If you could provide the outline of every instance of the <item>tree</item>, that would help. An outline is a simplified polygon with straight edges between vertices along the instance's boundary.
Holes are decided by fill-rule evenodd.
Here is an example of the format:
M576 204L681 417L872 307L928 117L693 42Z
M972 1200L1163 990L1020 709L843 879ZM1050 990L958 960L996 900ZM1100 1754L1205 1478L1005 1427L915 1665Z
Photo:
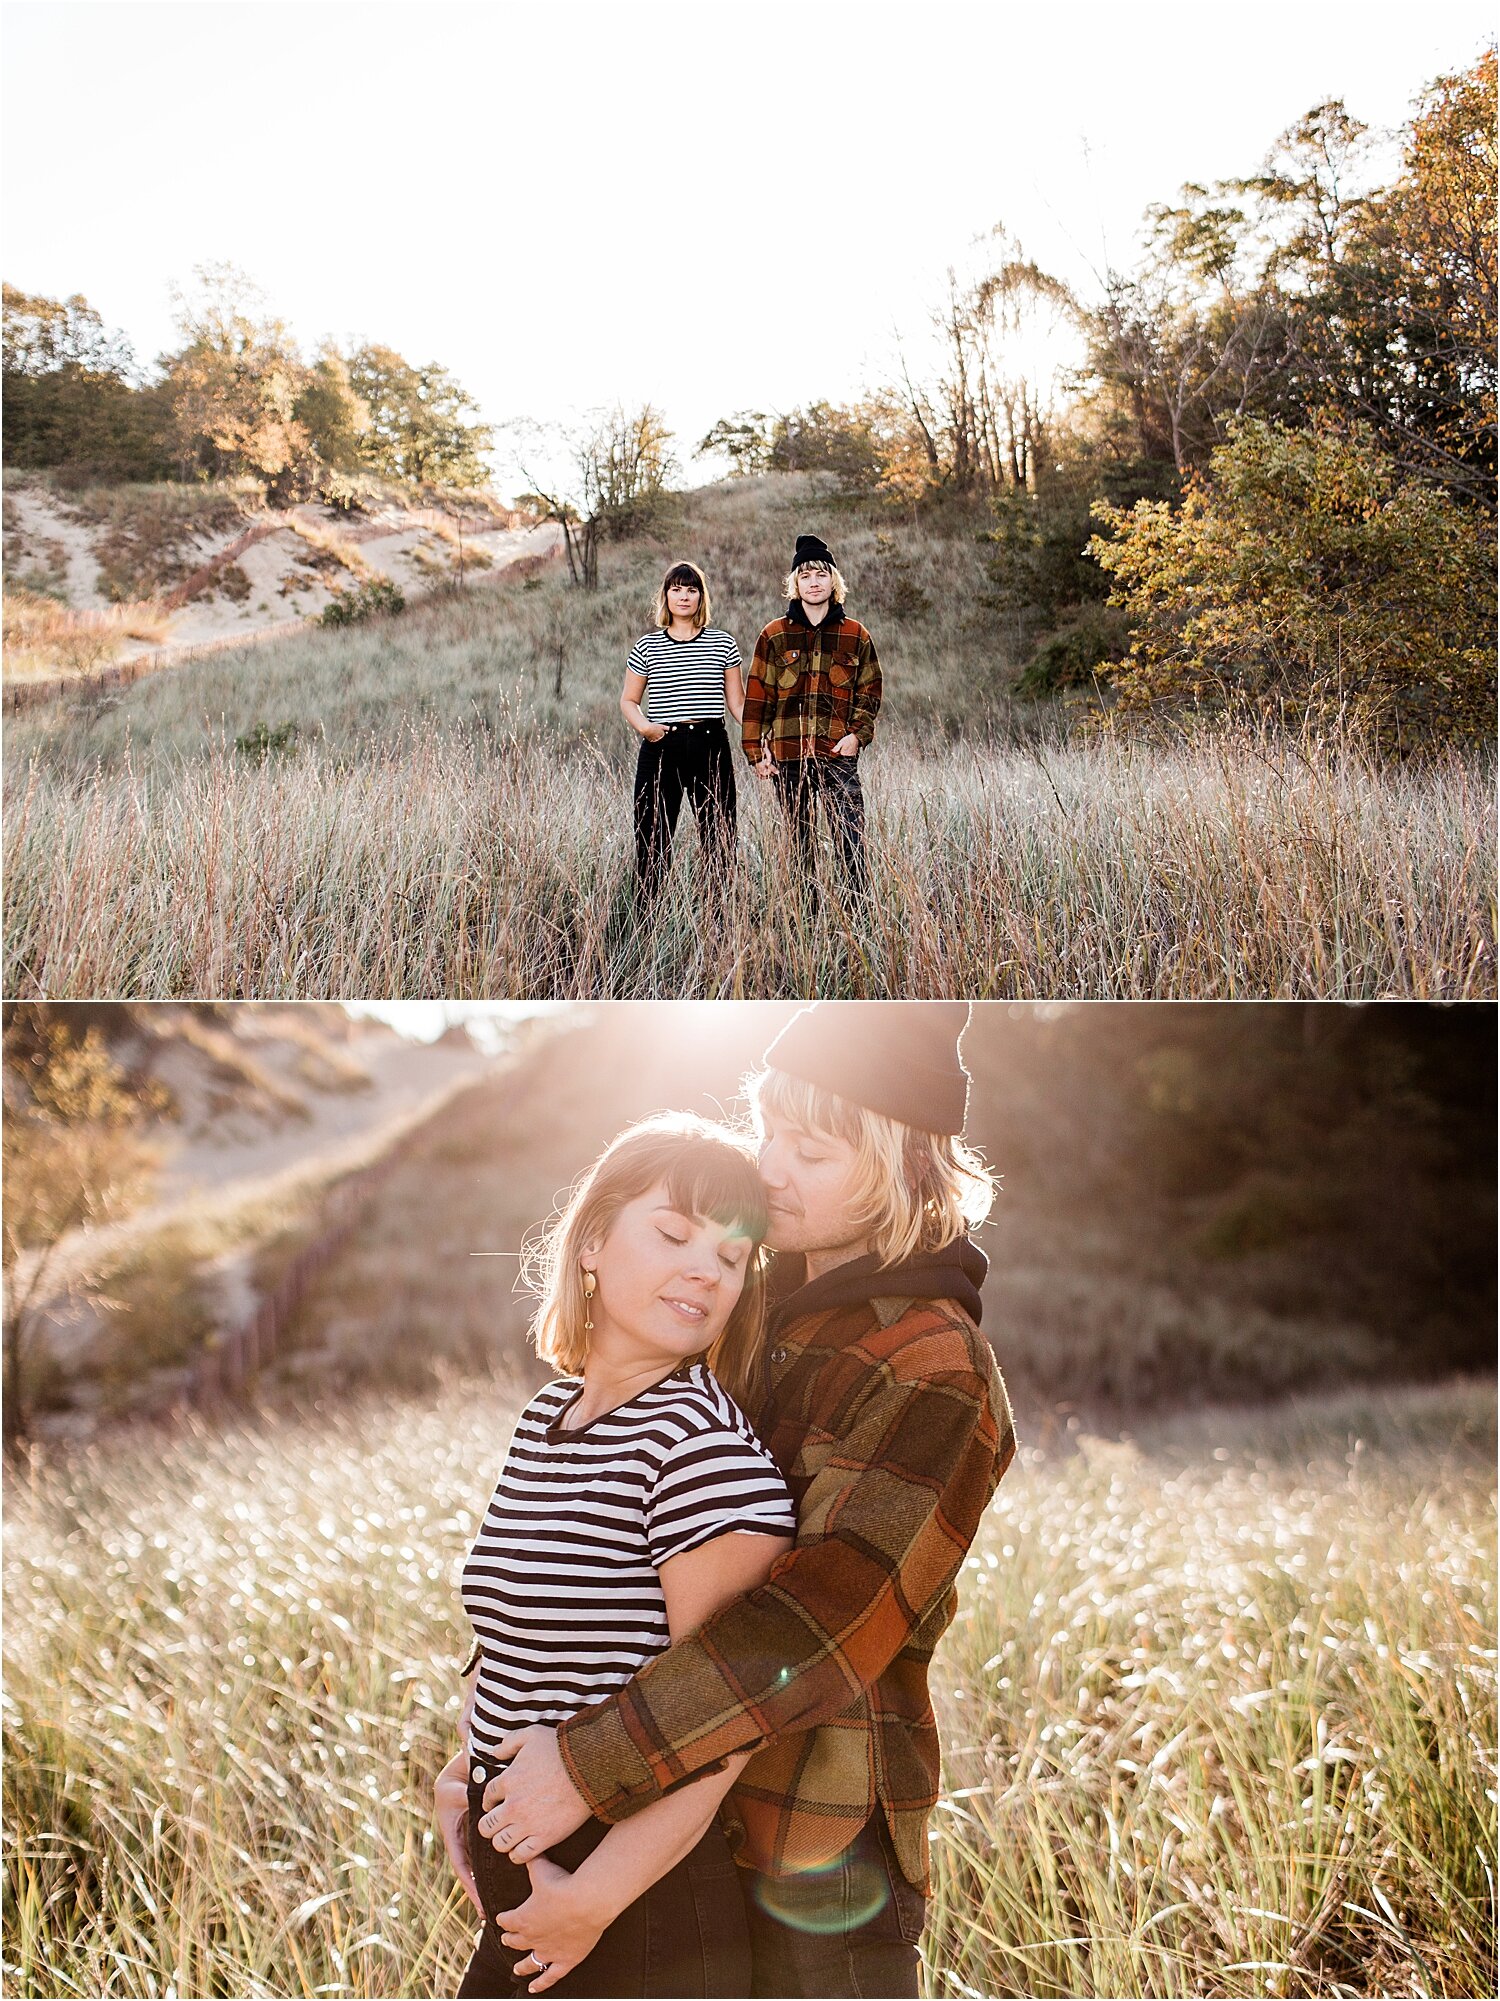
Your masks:
M740 411L730 417L718 419L697 447L699 454L721 453L730 460L732 476L740 477L764 472L769 467L771 446L771 417L763 411Z
M1221 184L1219 193L1252 197L1264 246L1258 280L1275 282L1294 291L1308 292L1327 282L1345 264L1355 230L1368 208L1370 190L1364 186L1370 150L1368 128L1349 113L1342 100L1329 100L1311 108L1277 139L1258 174Z
M1300 402L1287 403L1285 371L1289 348L1287 303L1265 266L1251 218L1230 199L1238 183L1207 188L1189 183L1175 205L1157 205L1148 211L1148 245L1141 269L1133 275L1109 273L1103 300L1089 317L1089 371L1108 397L1119 398L1131 415L1145 461L1168 461L1179 479L1203 464L1233 422L1253 415L1298 418L1305 414Z
M1312 357L1339 367L1343 398L1369 420L1401 462L1496 512L1497 267L1496 206L1496 52L1492 46L1467 71L1437 79L1407 131L1401 176L1364 206L1333 281L1307 312Z
M310 447L324 466L350 475L363 469L365 462L365 440L370 427L370 411L354 388L349 365L334 345L327 342L319 352L295 404L293 414L308 434Z
M308 486L315 463L308 428L295 414L298 402L310 377L285 322L263 313L260 290L230 264L199 266L197 295L179 295L178 326L186 345L163 361L171 395L180 468L184 477L194 472L220 478L248 473L264 482L268 498L280 505Z
M1204 476L1191 478L1181 508L1144 500L1128 511L1101 502L1093 513L1113 534L1092 539L1088 550L1115 581L1110 603L1127 610L1133 636L1130 655L1115 677L1126 705L1233 707L1351 729L1390 751L1488 738L1493 732L1495 579L1489 540L1448 494L1403 472L1366 426L1327 419L1307 431L1248 420L1213 454Z
M142 1099L110 1055L96 1026L88 1026L80 1036L43 1005L13 1008L5 1030L7 1100L3 1134L3 1260L5 1288L3 1335L4 1435L7 1446L21 1442L29 1433L31 1417L30 1352L37 1326L57 1284L62 1244L70 1232L107 1223L136 1205L147 1193L158 1156L137 1134ZM74 1277L73 1290L88 1290L88 1280Z
M671 435L661 413L647 402L632 414L620 405L590 412L581 425L556 433L534 425L520 426L522 454L539 452L560 441L570 463L570 477L543 482L522 463L521 471L549 518L562 525L570 578L576 587L597 588L599 541L606 536L621 539L650 529L657 522L676 467Z
M106 328L99 313L78 293L62 301L24 293L9 285L3 287L3 448L6 462L16 467L85 466L108 477L158 477L167 467L161 440L154 435L155 397L139 388L133 352L123 334Z
M362 447L365 464L378 475L410 485L474 488L486 485L490 476L482 456L492 448L492 428L467 419L479 406L446 369L434 361L417 367L389 347L366 343L351 356L348 373L351 387L369 414Z

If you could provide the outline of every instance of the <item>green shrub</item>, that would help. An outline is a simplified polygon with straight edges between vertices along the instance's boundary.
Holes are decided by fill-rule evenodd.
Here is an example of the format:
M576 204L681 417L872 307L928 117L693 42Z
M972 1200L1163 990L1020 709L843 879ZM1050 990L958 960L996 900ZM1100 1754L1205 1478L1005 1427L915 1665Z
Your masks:
M1460 506L1446 492L1405 475L1365 426L1324 419L1305 431L1246 421L1213 455L1206 475L1191 481L1181 507L1143 500L1129 511L1099 502L1092 511L1113 535L1093 537L1088 549L1116 581L1110 603L1126 610L1133 634L1129 658L1114 675L1123 704L1245 708L1353 733L1389 751L1488 740L1493 733L1495 584L1492 521Z
M406 599L400 587L388 578L377 577L366 580L354 589L337 593L321 614L320 623L325 626L338 627L361 622L373 616L399 613L405 609Z
M274 727L262 720L236 738L236 750L263 763L270 755L292 752L296 747L299 736L299 726L291 720Z
M1017 694L1033 699L1056 695L1068 689L1093 686L1099 674L1124 658L1130 639L1123 621L1103 608L1087 611L1075 624L1052 636L1029 661L1017 681Z

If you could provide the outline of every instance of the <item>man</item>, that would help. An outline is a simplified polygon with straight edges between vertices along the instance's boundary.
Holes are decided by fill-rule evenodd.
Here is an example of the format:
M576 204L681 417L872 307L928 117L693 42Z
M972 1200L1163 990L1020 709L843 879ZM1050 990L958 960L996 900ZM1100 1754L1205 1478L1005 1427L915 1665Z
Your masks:
M966 1003L825 1003L801 1010L771 1046L752 1088L775 1257L763 1407L751 1413L798 1502L798 1539L762 1587L737 1600L650 1664L616 1696L552 1730L522 1730L499 1747L509 1768L486 1789L481 1833L526 1863L594 1815L613 1823L738 1752L756 1752L727 1800L725 1827L742 1868L758 1995L914 1995L928 1881L926 1821L939 1792L939 1747L926 1684L933 1650L956 1610L955 1579L1015 1443L1006 1392L978 1323L985 1260L966 1234L990 1209L992 1179L961 1138L969 1082L958 1051Z
M866 886L863 799L857 766L858 751L871 744L882 692L881 673L873 640L866 628L843 612L845 585L826 543L814 535L798 536L791 571L782 587L788 599L786 616L773 621L760 634L748 676L742 722L742 747L763 782L775 785L792 826L807 882L814 880L817 802L821 801L850 886L861 894Z

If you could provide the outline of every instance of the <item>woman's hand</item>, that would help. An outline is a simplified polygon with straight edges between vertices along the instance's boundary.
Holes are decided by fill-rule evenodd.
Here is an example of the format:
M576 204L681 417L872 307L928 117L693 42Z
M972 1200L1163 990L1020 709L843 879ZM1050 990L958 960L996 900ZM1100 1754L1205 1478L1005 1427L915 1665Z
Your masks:
M615 1914L592 1903L574 1875L543 1856L527 1865L532 1893L521 1907L495 1915L503 1945L527 1954L513 1969L519 1978L534 1970L538 1977L529 1983L528 1993L543 1993L588 1956Z
M668 733L664 726L655 724L648 724L645 734L647 741L654 743L662 741Z
M451 1865L466 1894L482 1919L484 1914L468 1852L467 1835L468 1807L468 1754L461 1748L438 1774L434 1787L435 1819Z

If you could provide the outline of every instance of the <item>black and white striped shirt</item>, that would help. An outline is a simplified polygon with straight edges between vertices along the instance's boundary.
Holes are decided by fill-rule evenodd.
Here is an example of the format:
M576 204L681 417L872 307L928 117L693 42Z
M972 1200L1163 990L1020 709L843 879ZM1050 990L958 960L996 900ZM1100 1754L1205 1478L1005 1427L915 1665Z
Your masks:
M675 641L664 630L655 630L637 639L630 650L626 667L648 681L641 707L652 722L665 723L723 718L725 707L725 673L743 663L735 640L723 630L707 626L690 641Z
M658 1570L666 1560L732 1530L787 1535L796 1531L792 1499L776 1465L742 1413L702 1362L694 1362L574 1432L557 1425L582 1391L579 1378L556 1379L533 1398L519 1417L493 1497L462 1573L462 1599L481 1647L469 1746L474 1754L492 1753L507 1731L535 1723L556 1724L617 1690L671 1642Z

